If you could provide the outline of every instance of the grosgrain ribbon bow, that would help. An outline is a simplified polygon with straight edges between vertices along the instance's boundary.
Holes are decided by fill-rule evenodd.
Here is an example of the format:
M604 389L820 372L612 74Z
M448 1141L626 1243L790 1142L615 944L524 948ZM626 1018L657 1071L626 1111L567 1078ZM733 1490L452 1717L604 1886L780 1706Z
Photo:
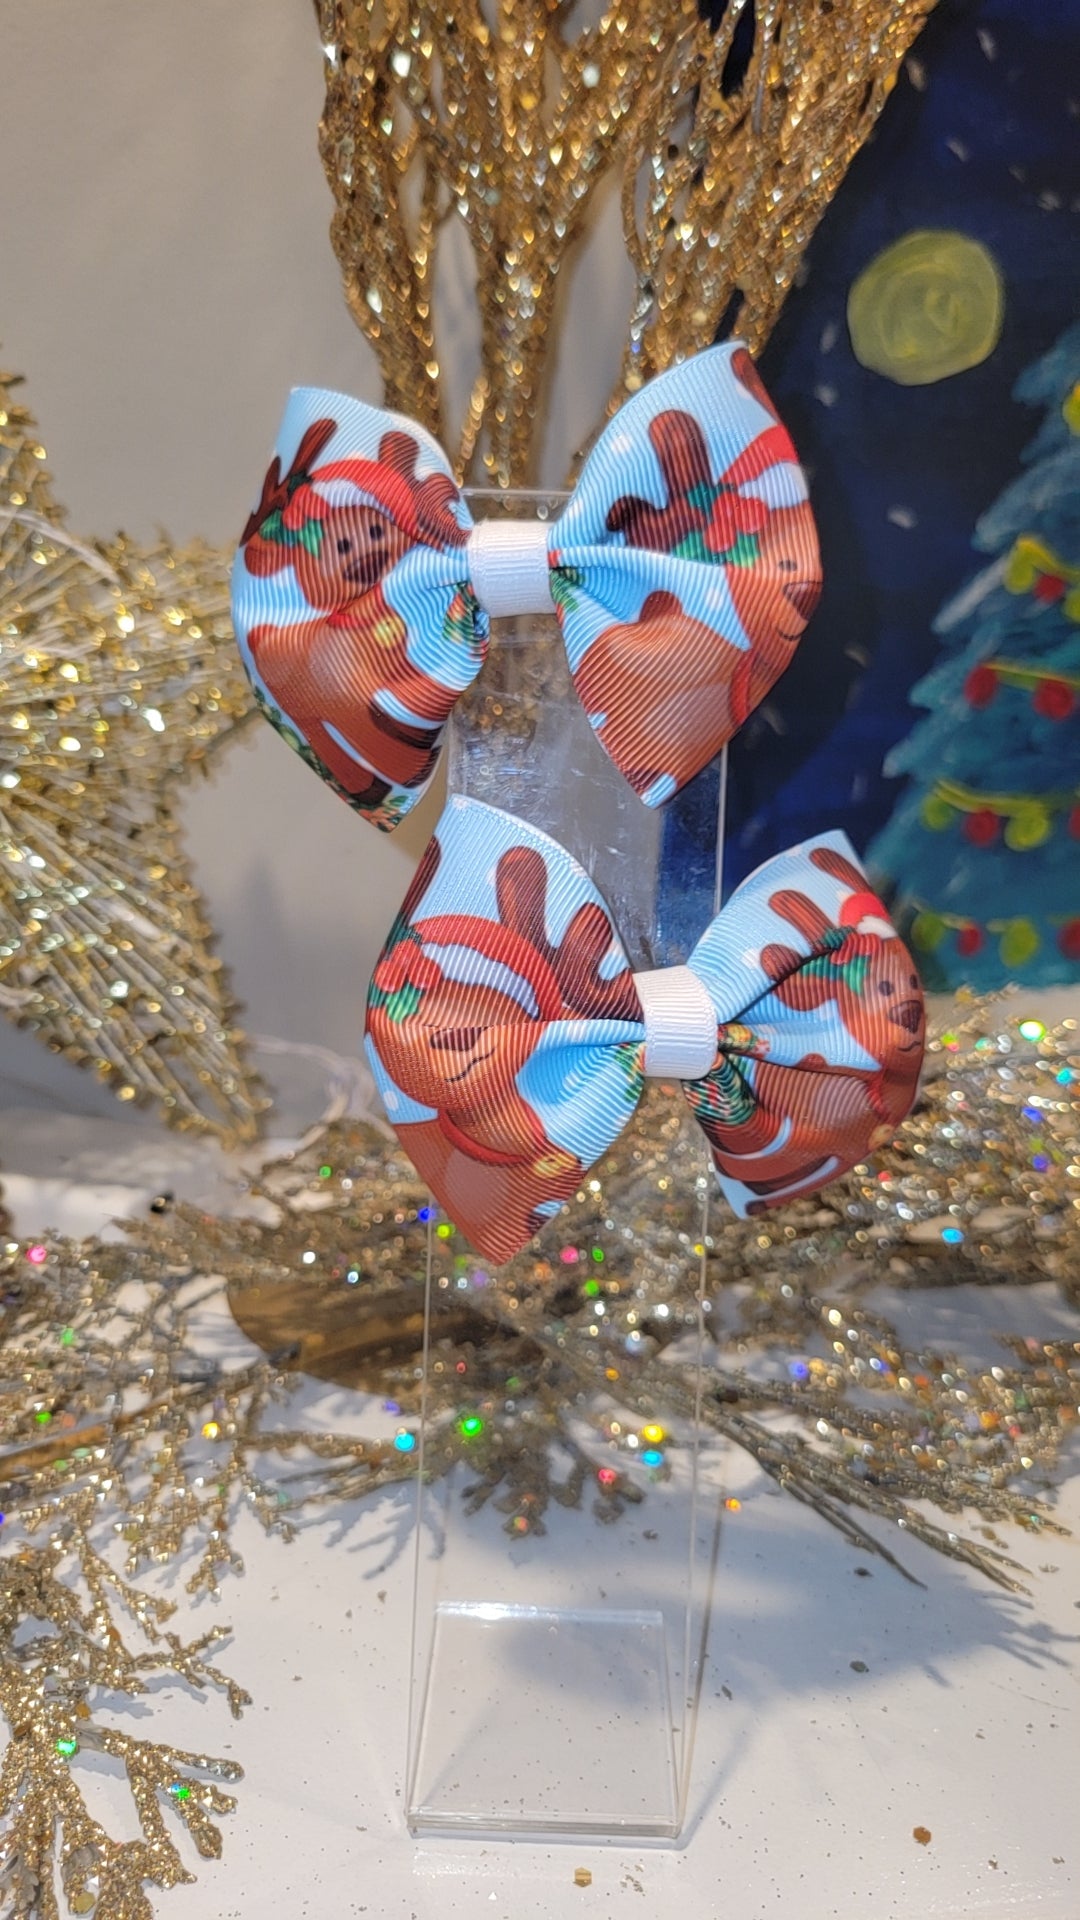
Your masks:
M341 395L310 388L293 391L261 495L243 533L231 580L234 626L256 699L273 724L331 786L376 825L389 831L409 811L433 776L445 720L485 658L490 615L556 610L572 677L598 741L647 805L660 805L697 773L738 729L788 664L821 590L816 530L797 456L742 345L712 348L646 383L608 424L589 456L566 509L554 523L490 520L474 526L441 447L418 424Z
M829 834L772 858L741 884L681 967L634 974L601 896L572 856L547 835L480 801L455 797L449 802L375 968L367 1003L367 1048L386 1113L403 1147L443 1208L485 1257L504 1262L567 1200L631 1117L647 1074L677 1078L708 1139L721 1187L742 1216L821 1187L887 1138L913 1104L924 1048L924 1006L916 970L843 835Z

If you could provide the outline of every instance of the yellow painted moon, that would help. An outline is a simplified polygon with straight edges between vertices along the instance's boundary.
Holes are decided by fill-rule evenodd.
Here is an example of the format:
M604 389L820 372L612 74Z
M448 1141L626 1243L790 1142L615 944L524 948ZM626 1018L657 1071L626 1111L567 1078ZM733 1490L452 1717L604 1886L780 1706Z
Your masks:
M860 274L849 292L847 318L854 354L861 364L903 386L930 384L976 366L990 356L1000 336L1004 304L1003 280L994 258L980 242L952 230L915 230L879 253Z

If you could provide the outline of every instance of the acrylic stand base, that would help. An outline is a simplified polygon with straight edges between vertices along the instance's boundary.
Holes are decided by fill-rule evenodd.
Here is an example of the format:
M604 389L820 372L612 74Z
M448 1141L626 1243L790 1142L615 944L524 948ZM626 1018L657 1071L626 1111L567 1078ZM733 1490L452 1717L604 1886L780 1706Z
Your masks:
M438 1605L408 1815L413 1832L511 1830L519 1833L619 1835L675 1839L679 1829L679 1799L665 1629L662 1611L595 1610L445 1601Z
M430 1224L427 1270L405 1817L413 1833L607 1837L672 1844L684 1825L702 1637L697 1504L706 1218L711 1174L702 1136L691 1123L671 1129L680 1091L667 1087L643 1154L655 1182L620 1218L618 1195L579 1252L572 1225L551 1223L539 1243L547 1273L538 1320L536 1268L524 1254L520 1288L509 1269L490 1276L447 1221ZM571 685L562 637L553 614L496 622L483 675L458 704L449 731L449 789L501 807L552 835L597 879L635 968L686 960L683 921L695 940L718 905L724 768L716 765L698 777L692 827L669 862L659 815L644 807L604 754ZM479 1312L497 1305L504 1352L532 1344L531 1383L516 1409L513 1357L502 1372L483 1343L466 1362L437 1339L438 1304L471 1289ZM702 1192L701 1245L674 1250L658 1289L643 1242L671 1179ZM613 1321L629 1305L646 1325L653 1308L678 1335L682 1397L678 1424L654 1405L658 1343ZM470 494L474 517L552 518L561 496ZM469 1407L478 1434L474 1471L466 1458L448 1472L447 1406ZM482 1450L518 1415L538 1424L508 1441L481 1503L467 1491L486 1476ZM551 1455L551 1478L533 1507L536 1461ZM617 1473L626 1499L607 1497ZM547 1356L537 1375L536 1342Z
M595 1265L585 1275L585 1309L567 1304L542 1389L517 1377L513 1355L529 1348L529 1309L522 1301L521 1342L511 1341L505 1371L477 1345L460 1377L460 1350L438 1339L439 1306L456 1271L476 1266L457 1234L440 1242L432 1222L419 1436L406 1819L413 1834L581 1836L673 1844L684 1825L703 1642L705 1566L698 1495L701 1418L706 1187L700 1247L686 1249L683 1275L654 1303L679 1330L664 1359L632 1352L597 1313ZM656 1169L672 1165L674 1178L704 1185L704 1152L691 1122L657 1152ZM506 1411L537 1420L523 1455L471 1454L511 1432ZM498 1303L488 1275L473 1298L505 1328L516 1319L513 1285L501 1282ZM674 1417L656 1374L678 1353L679 1415ZM482 1419L486 1438L457 1438ZM641 1318L652 1311L642 1282Z

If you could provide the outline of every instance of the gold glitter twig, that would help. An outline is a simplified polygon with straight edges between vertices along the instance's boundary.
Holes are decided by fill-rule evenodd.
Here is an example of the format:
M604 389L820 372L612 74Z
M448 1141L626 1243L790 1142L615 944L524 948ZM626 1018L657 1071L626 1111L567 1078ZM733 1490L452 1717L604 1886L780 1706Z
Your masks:
M163 1816L164 1806L177 1816L203 1858L217 1858L222 1848L216 1817L231 1811L236 1802L213 1782L241 1778L238 1764L125 1733L94 1718L96 1695L143 1695L145 1673L174 1674L199 1692L209 1684L227 1690L231 1711L238 1718L249 1697L204 1657L227 1630L218 1628L187 1645L155 1624L172 1609L149 1600L116 1576L91 1546L84 1519L94 1504L84 1501L81 1515L69 1510L66 1527L45 1549L24 1548L4 1563L0 1587L0 1708L10 1736L0 1769L0 1904L13 1915L58 1920L57 1875L69 1914L95 1913L102 1920L151 1920L145 1884L169 1887L192 1879ZM78 1782L78 1755L104 1753L123 1764L142 1832L136 1840L117 1840L90 1814ZM120 1633L111 1597L135 1617L151 1648L133 1654ZM63 1558L72 1559L88 1604L58 1574ZM29 1626L51 1630L27 1635Z

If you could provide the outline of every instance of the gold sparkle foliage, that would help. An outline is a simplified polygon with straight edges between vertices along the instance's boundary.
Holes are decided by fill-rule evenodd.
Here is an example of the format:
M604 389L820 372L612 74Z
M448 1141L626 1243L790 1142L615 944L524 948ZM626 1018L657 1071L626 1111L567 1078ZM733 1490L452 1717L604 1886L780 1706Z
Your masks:
M55 502L33 416L17 400L15 379L0 377L0 1007L65 1059L89 1068L124 1100L152 1100L176 1124L240 1139L252 1138L262 1105L173 810L171 784L206 764L208 754L247 716L251 701L230 634L226 559L205 546L176 553L164 540L145 551L123 538L88 545L69 533Z
M757 353L775 323L814 231L874 123L935 0L739 0L709 7L692 0L617 0L580 11L553 0L313 0L327 64L321 154L336 204L331 231L350 311L379 356L387 404L416 417L441 437L443 427L435 301L437 250L447 222L462 221L474 254L481 366L457 449L461 476L483 473L500 486L528 483L557 304L558 278L602 181L621 178L623 227L636 282L611 409L652 373L734 331Z
M220 1573L238 1566L229 1535L237 1507L286 1535L295 1510L373 1491L413 1471L391 1437L286 1427L273 1406L301 1370L363 1385L416 1416L426 1263L431 1246L433 1333L428 1471L446 1471L463 1457L462 1406L480 1411L486 1437L466 1450L514 1531L539 1531L558 1484L553 1455L569 1461L577 1500L590 1488L606 1514L635 1494L632 1456L609 1435L605 1405L674 1426L694 1403L694 1382L674 1343L696 1326L702 1265L711 1351L702 1403L706 1431L732 1441L867 1552L882 1546L855 1518L861 1510L1010 1584L1001 1556L931 1520L922 1505L1040 1528L1052 1524L1043 1499L1080 1404L1080 1339L1007 1343L997 1368L905 1342L880 1311L880 1288L1050 1283L1074 1306L1080 1244L1080 1054L1072 1024L1027 1039L1019 1024L975 1014L930 1045L931 1072L920 1104L872 1166L859 1167L820 1195L741 1222L716 1205L702 1223L709 1186L698 1130L660 1088L564 1213L506 1268L490 1274L446 1221L433 1234L426 1195L404 1155L371 1125L342 1121L262 1172L250 1189L261 1218L212 1216L181 1204L130 1226L127 1244L75 1246L46 1236L30 1259L13 1243L4 1267L0 1333L17 1390L0 1411L0 1483L9 1520L55 1512L87 1488L119 1519L131 1573L198 1548L190 1591L214 1590ZM189 1313L222 1289L268 1356L233 1371L190 1356ZM751 1347L775 1364L746 1368Z
M83 1495L80 1513L68 1513L47 1548L24 1548L5 1562L0 1579L0 1711L10 1736L0 1766L0 1906L16 1920L59 1920L58 1887L68 1915L96 1914L98 1920L152 1920L146 1883L165 1888L192 1881L166 1819L166 1809L186 1831L201 1858L218 1857L222 1837L214 1819L236 1805L213 1781L241 1778L240 1765L122 1731L98 1717L98 1707L119 1696L147 1698L149 1681L172 1679L200 1693L209 1686L225 1690L235 1717L250 1698L206 1659L208 1650L229 1631L219 1626L188 1645L160 1624L174 1610L119 1579L91 1543L85 1522L95 1505ZM90 1811L82 1787L83 1768L104 1755L123 1766L138 1819L138 1838L115 1839ZM134 1617L146 1646L142 1651L129 1648L117 1623L118 1611ZM75 1569L77 1585L59 1576Z
M662 1480L678 1466L700 1398L684 1340L698 1328L700 1283L708 1306L700 1412L703 1466L715 1473L717 1442L742 1448L779 1487L813 1509L859 1551L896 1562L886 1541L918 1541L1015 1590L1024 1578L1001 1525L1052 1535L1054 1477L1078 1428L1080 1338L1009 1339L992 1365L899 1333L882 1311L883 1289L1049 1284L1074 1308L1080 1267L1080 1044L1073 1020L1053 1029L971 1006L932 1040L921 1102L873 1164L858 1167L819 1196L744 1222L712 1209L699 1130L661 1086L562 1215L499 1274L486 1272L448 1221L434 1228L416 1172L379 1129L351 1119L322 1129L251 1182L252 1217L216 1218L181 1204L131 1224L125 1242L10 1242L0 1259L0 1337L10 1389L0 1400L0 1707L11 1736L0 1772L0 1909L57 1920L56 1872L70 1913L150 1920L146 1887L187 1877L165 1815L184 1821L201 1856L213 1856L234 1764L120 1732L98 1716L110 1693L142 1694L151 1675L224 1690L235 1713L247 1698L207 1659L220 1630L187 1643L165 1627L166 1605L133 1582L164 1568L196 1598L243 1568L233 1537L239 1513L288 1541L299 1514L328 1509L347 1528L351 1502L413 1475L416 1455L399 1450L385 1412L330 1431L281 1406L304 1368L390 1397L406 1430L417 1431L422 1397L418 1369L429 1258L431 1318L424 1470L434 1476L463 1468L468 1509L491 1504L512 1536L541 1536L553 1502L611 1521L655 1494L639 1455L663 1429ZM142 1838L116 1840L90 1815L79 1785L84 1753L121 1760L135 1798ZM199 1353L192 1323L224 1291L268 1351L237 1367ZM128 1650L122 1616L134 1618L146 1649ZM167 1711L156 1685L144 1704Z

